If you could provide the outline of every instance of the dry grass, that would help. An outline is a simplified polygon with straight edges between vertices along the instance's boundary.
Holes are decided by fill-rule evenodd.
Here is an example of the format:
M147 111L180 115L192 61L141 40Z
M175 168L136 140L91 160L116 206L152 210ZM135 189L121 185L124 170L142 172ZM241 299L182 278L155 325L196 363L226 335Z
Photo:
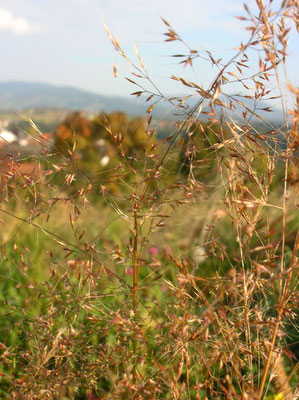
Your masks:
M3 398L37 399L295 399L299 397L294 385L297 368L294 355L288 346L288 336L296 322L296 298L299 238L294 182L298 165L298 109L289 110L283 102L284 126L267 128L265 132L259 131L255 121L259 117L259 102L270 98L273 85L283 94L288 90L299 99L298 90L291 86L283 90L282 73L286 75L288 24L298 24L298 1L284 1L279 8L258 0L256 16L245 5L246 15L241 18L250 24L248 42L241 45L229 62L223 64L207 52L203 58L218 68L215 79L204 87L180 77L171 78L192 90L197 102L192 107L183 99L166 99L156 87L136 50L138 65L129 59L117 40L106 30L116 50L132 67L131 83L139 85L137 95L146 95L149 99L147 142L135 157L126 155L122 137L106 122L106 129L119 155L121 166L112 173L113 187L101 181L98 187L86 177L85 183L76 191L69 190L79 173L71 156L53 162L53 156L47 156L48 180L28 183L15 166L4 176L10 203L4 201L0 209L7 227L12 220L21 223L20 235L13 235L1 245L4 257L1 270L14 266L4 284L2 312L9 324L3 329L1 387ZM181 115L170 137L154 146L150 145L152 135L151 114L157 101L169 101ZM30 242L30 234L37 231L46 242L48 276L32 281L32 268L38 267L32 258L35 244ZM167 21L163 20L166 27L166 41L179 41L186 51L181 63L191 65L203 55L189 47ZM231 81L242 86L253 107L225 91ZM247 71L249 55L257 50L259 55L256 69ZM186 165L176 170L169 168L179 155ZM92 203L92 192L100 188L103 202ZM64 182L62 189L54 184L58 175ZM25 200L21 206L14 197L21 194ZM198 258L194 252L197 246L204 250ZM145 80L149 88L140 86Z

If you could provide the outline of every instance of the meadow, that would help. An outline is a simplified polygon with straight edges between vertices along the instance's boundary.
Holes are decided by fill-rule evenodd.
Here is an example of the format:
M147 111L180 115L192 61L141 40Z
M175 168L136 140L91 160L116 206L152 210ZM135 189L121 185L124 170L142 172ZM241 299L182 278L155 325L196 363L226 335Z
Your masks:
M54 144L49 147L39 126L30 117L26 121L31 136L41 147L40 153L24 160L14 158L12 154L2 154L0 220L1 225L0 298L0 348L2 363L0 367L0 396L4 399L110 399L244 399L269 400L298 399L298 351L297 296L299 239L298 186L298 89L289 84L282 90L281 73L286 71L288 24L298 21L298 3L286 0L277 11L259 0L257 15L252 15L247 7L244 18L250 25L248 42L241 45L232 59L225 63L189 47L170 24L164 19L166 41L180 41L186 53L179 55L181 64L190 66L203 56L216 68L215 79L204 87L180 77L172 76L174 80L191 90L195 103L189 104L186 98L168 99L156 90L137 50L135 62L130 59L117 40L107 29L107 33L116 51L131 65L132 73L128 78L138 89L133 95L144 96L149 105L144 119L130 120L122 114L99 114L89 123L76 114L57 128ZM271 99L273 84L283 100L286 91L296 100L291 108L282 100L281 107L284 120L275 124L259 115L259 103ZM168 137L157 139L153 119L156 102L165 101L174 108L177 118ZM93 145L100 140L111 150L109 164L100 166ZM21 163L28 160L43 166L39 176L21 173ZM252 107L240 95L227 94L226 89L231 80L242 87ZM255 70L247 67L251 52L257 49L259 56ZM66 134L68 125L72 127L71 134ZM152 89L142 87L144 80ZM269 105L263 112L271 112Z

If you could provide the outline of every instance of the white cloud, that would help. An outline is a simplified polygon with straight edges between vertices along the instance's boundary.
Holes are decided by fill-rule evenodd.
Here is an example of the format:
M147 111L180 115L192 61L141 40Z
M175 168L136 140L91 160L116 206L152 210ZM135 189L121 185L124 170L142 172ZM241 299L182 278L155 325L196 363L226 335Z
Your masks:
M30 23L28 20L22 17L16 16L14 15L10 12L4 9L0 9L0 30L7 30L19 35L22 35L34 32L38 29L38 25Z

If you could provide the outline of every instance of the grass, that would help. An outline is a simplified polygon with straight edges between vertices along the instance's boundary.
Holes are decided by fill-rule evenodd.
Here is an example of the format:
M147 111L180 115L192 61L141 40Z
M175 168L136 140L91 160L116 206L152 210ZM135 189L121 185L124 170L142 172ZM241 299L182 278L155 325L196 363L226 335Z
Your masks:
M289 2L269 16L268 7L258 0L259 13L251 18L252 34L228 64L218 63L219 73L206 88L179 78L174 79L193 89L198 97L197 106L189 110L182 99L176 99L176 108L182 114L169 137L151 146L151 113L156 101L174 101L146 88L141 88L142 93L150 96L144 145L137 148L136 154L128 153L122 137L109 118L104 119L105 136L114 145L120 166L108 175L98 175L92 179L76 166L76 145L69 149L69 155L57 155L57 149L47 156L46 177L29 184L12 162L9 173L2 173L2 185L7 188L0 207L3 230L0 267L1 281L1 374L0 391L2 398L37 399L295 399L299 396L295 386L298 375L296 360L296 298L299 238L296 188L292 183L297 161L298 132L296 108L291 119L285 119L283 129L277 127L269 132L257 131L251 117L257 115L258 101L269 95L267 84L271 72L280 81L280 67L285 67L287 29L284 24L299 7ZM239 115L232 116L238 98L226 93L225 88L230 75L243 86L243 78L228 73L245 65L251 48L259 50L261 60L247 78L256 88L252 95L253 110L244 109L242 123ZM156 89L137 52L138 66L131 61L112 34L107 30L114 47L130 64L133 71ZM187 52L185 62L191 63L201 54L190 49L165 19L166 40L178 40ZM203 123L199 117L201 106L210 108L209 120ZM199 247L203 251L198 259L195 250ZM41 134L36 128L37 141Z

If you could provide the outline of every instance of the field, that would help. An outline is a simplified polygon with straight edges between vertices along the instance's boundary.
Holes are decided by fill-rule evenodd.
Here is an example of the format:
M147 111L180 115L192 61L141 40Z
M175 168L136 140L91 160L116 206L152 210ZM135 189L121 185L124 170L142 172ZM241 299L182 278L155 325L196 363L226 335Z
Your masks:
M289 109L283 102L284 120L279 124L258 116L258 102L269 97L268 85L285 65L287 30L283 30L282 18L289 18L293 5L283 7L273 16L278 35L272 35L262 2L258 2L260 15L251 21L255 28L247 43L237 50L233 60L224 65L218 62L219 72L207 89L178 77L171 77L194 91L198 99L196 106L187 106L184 98L166 99L161 94L141 89L135 96L147 96L149 107L144 118L131 119L123 113L100 114L93 116L77 113L57 115L48 110L25 119L22 126L41 147L40 152L24 158L9 152L2 154L0 220L1 228L0 293L0 351L2 362L0 369L0 396L4 399L55 399L59 400L136 399L237 399L298 400L298 347L297 298L299 238L298 187L298 103ZM240 99L224 92L227 81L236 79L246 64L251 48L259 49L260 59L248 78L256 91L247 93L255 106L251 110ZM159 138L153 120L155 101L167 101L176 108L177 122L169 121ZM135 74L129 78L151 80L137 51L139 65L131 61L112 34L106 31L117 52L129 62ZM180 35L164 20L167 41L181 41ZM200 54L186 46L185 63L190 64ZM27 173L21 168L24 162L39 165L38 173ZM51 147L45 138L44 128L54 131ZM299 99L298 90L289 84L288 89L293 97Z

